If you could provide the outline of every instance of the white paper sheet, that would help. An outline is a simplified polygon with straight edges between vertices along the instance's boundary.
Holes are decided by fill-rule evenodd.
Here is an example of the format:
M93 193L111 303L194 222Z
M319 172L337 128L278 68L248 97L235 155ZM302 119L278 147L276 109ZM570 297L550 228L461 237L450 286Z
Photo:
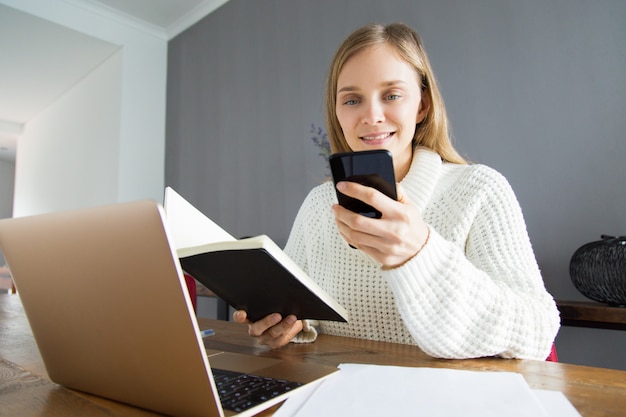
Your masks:
M350 415L369 416L394 415L423 415L431 417L469 416L546 417L553 416L580 417L563 395L546 394L537 396L529 387L521 374L508 372L486 372L443 369L351 364L341 364L340 371L318 384L306 389L298 395L292 397L275 413L275 417L342 416Z
M165 191L164 203L164 207L166 215L166 220L169 227L170 237L173 245L176 250L183 248L196 246L223 241L232 241L236 239L197 209L171 188L167 187Z

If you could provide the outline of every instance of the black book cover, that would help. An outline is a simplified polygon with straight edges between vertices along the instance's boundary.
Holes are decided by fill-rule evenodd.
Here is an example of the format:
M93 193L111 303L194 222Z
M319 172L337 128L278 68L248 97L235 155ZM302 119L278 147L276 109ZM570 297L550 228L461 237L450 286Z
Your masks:
M250 321L257 321L272 313L280 313L283 318L292 313L299 319L329 320L347 322L344 318L329 306L297 279L264 248L250 249L215 251L179 258L183 269L225 301L236 309L246 310Z

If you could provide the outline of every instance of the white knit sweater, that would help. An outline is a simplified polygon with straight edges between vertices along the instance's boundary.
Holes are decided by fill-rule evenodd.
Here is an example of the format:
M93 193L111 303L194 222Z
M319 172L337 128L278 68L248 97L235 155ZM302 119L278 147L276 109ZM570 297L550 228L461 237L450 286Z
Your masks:
M321 333L417 345L429 355L445 358L469 358L495 355L512 358L546 359L560 325L559 314L553 299L546 290L530 243L520 206L507 180L497 172L483 165L463 165L443 163L438 155L420 148L415 153L410 171L400 184L420 210L431 231L429 242L418 255L400 267L387 271L361 251L350 248L338 232L331 209L337 198L331 181L320 185L310 192L296 217L285 251L326 291L349 311L350 323L320 322ZM312 328L298 336L294 341L313 341L318 333Z

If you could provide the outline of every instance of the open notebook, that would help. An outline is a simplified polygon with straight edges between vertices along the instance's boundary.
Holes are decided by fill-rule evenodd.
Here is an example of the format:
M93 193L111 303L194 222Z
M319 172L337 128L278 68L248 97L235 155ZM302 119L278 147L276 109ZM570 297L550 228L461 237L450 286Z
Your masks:
M8 263L49 376L55 382L67 387L170 415L193 416L253 415L283 400L309 383L329 375L335 368L205 349L178 259L170 242L162 207L155 202L142 201L20 218L0 220L0 247ZM214 376L218 369L290 381L286 392L268 396L246 394L250 401L240 401L229 409L221 404L232 389L221 388L218 394L218 378ZM253 399L260 404L250 404Z

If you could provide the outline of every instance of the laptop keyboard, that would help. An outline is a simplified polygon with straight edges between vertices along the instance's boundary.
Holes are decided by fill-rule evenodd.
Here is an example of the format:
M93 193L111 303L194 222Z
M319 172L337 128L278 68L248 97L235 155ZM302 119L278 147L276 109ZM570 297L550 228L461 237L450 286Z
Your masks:
M212 368L212 370L215 382L217 386L222 408L237 412L241 412L285 393L302 385L296 382L253 375L231 371Z

